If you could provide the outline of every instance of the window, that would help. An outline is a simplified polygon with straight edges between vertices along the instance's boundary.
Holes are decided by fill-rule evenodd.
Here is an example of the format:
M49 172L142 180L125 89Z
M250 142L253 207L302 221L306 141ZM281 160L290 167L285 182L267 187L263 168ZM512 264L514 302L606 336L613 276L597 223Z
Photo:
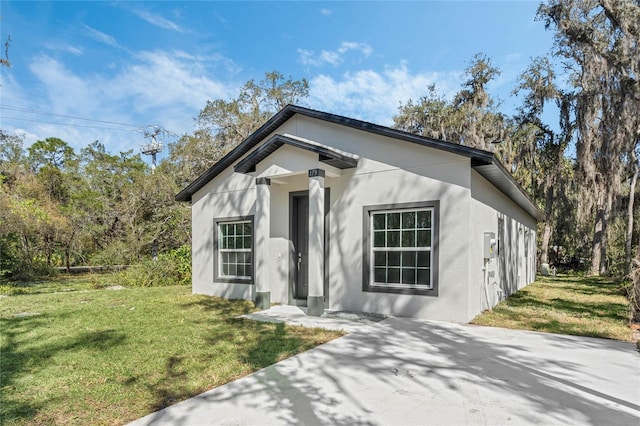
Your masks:
M363 290L398 293L437 295L437 249L438 201L364 207L365 238L364 280Z
M237 218L219 219L215 221L215 263L215 281L228 282L251 283L253 275L253 217L241 217Z

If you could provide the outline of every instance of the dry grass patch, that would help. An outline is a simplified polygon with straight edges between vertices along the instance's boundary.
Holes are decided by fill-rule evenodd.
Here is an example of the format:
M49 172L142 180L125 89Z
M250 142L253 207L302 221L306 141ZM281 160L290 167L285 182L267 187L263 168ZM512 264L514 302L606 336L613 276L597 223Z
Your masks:
M524 288L497 305L492 311L487 311L475 318L472 322L474 324L555 333L633 341L632 332L629 326L629 314L628 301L623 292L621 283L598 277L585 277L562 275L555 277L541 277L534 283Z

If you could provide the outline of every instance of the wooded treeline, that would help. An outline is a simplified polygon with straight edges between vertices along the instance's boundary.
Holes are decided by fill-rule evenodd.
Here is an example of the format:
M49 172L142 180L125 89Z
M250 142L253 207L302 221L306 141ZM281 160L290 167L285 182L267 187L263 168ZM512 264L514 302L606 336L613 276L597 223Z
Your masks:
M188 243L190 234L190 212L186 206L176 204L173 198L180 186L162 166L160 172L152 174L139 155L129 151L114 155L107 152L102 144L95 141L77 153L65 142L56 138L49 138L35 143L25 151L20 138L2 133L0 179L0 271L18 277L47 274L53 266L132 264L151 254L154 247L166 252Z
M175 202L174 197L181 189L207 169L277 111L289 103L298 103L308 96L308 83L284 78L281 74L272 71L260 82L247 81L235 101L218 100L207 102L197 118L197 130L169 144L169 155L162 160L154 172L134 150L112 154L97 140L77 152L66 142L54 137L38 141L25 150L23 138L0 131L0 277L27 278L50 273L53 267L66 267L78 265L112 265L135 264L150 258L156 253L168 253L175 258L182 258L185 252L190 252L191 213L189 204Z
M537 15L555 35L555 43L546 57L535 58L521 75L513 93L522 96L522 104L514 116L506 116L499 111L498 103L487 91L488 84L501 73L484 55L477 55L466 70L466 82L450 102L439 95L433 86L423 98L403 104L394 120L396 128L495 152L546 215L539 233L540 262L577 266L586 261L590 273L596 275L608 273L620 274L629 272L633 250L637 250L637 233L634 229L637 207L638 148L640 137L640 57L639 42L640 8L638 2L601 0L553 1L541 4ZM545 112L551 109L555 112L551 118Z
M548 55L533 59L512 90L523 101L514 115L501 112L500 103L488 90L501 72L483 53L471 58L458 92L451 98L443 97L435 86L426 88L424 96L400 104L393 126L409 132L494 152L546 215L538 230L539 261L569 268L586 270L593 274L627 274L638 247L640 109L639 52L640 5L634 0L598 0L564 1L552 0L540 5L538 16L556 36ZM97 141L76 152L65 142L54 137L39 141L25 150L21 137L0 133L0 273L16 277L44 273L52 266L96 264L130 264L151 256L152 251L170 252L190 243L190 206L174 202L174 195L239 143L287 103L304 104L309 94L308 81L286 78L274 70L258 82L248 81L235 99L208 101L196 119L196 130L169 144L169 155L161 161L154 174L135 152L110 153Z

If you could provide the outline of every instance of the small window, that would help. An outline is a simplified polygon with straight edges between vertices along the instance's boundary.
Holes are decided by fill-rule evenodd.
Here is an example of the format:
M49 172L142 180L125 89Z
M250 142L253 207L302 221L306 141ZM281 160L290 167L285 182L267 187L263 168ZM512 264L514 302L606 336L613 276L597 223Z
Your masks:
M365 207L364 217L365 227L364 291L373 291L435 295L437 291L437 228L438 202L417 203Z
M215 220L215 281L230 282L251 283L253 275L253 221L252 217L244 217L240 218L220 219Z

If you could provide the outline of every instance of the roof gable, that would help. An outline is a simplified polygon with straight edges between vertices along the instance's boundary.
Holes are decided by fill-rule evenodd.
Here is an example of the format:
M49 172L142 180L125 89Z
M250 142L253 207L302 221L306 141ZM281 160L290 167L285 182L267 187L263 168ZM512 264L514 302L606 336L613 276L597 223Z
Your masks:
M438 149L463 156L471 159L471 166L481 175L537 220L543 220L544 216L495 156L490 152L417 135L375 124L294 105L287 105L231 151L175 196L177 201L190 201L192 196L224 170L232 165L292 117L297 114L375 134ZM287 144L316 152L322 157L328 148L280 135L276 135L236 165L235 171L246 172L281 146ZM328 161L349 161L337 158L329 147ZM319 146L325 150L323 155Z
M255 171L256 165L285 144L312 152L318 154L320 161L340 169L352 168L357 166L358 159L356 156L343 153L330 147L278 134L274 136L239 162L234 167L234 171L241 173L249 173Z

